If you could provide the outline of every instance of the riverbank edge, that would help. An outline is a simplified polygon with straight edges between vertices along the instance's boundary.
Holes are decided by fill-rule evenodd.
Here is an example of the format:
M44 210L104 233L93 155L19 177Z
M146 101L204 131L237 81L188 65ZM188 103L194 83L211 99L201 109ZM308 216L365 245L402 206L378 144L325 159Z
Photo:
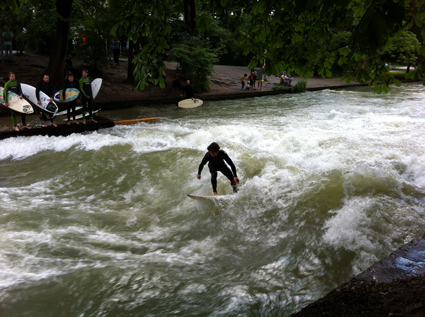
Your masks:
M425 234L420 238L414 238L408 243L402 244L398 249L382 260L376 262L368 268L345 283L336 288L326 295L303 308L291 317L336 316L413 316L424 316L425 312Z

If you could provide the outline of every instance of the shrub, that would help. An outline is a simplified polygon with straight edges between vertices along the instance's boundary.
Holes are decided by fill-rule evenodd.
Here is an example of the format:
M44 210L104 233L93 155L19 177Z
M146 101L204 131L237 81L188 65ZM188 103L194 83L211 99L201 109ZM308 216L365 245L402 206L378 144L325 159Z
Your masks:
M173 58L178 64L177 70L180 72L183 78L190 79L195 92L204 92L210 90L209 82L209 78L212 74L214 65L217 61L217 55L206 48L197 45L191 46L184 43L173 48Z
M298 82L297 82L294 88L294 92L302 92L306 90L306 86L307 84L306 80L302 80Z

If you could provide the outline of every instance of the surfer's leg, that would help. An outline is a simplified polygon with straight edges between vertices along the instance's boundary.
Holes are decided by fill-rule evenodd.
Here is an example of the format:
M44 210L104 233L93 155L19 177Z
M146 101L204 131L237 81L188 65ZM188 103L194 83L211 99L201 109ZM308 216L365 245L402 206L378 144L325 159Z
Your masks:
M19 131L19 129L16 123L16 112L13 110L11 110L11 117L14 128L15 131Z
M220 167L219 171L228 178L231 183L232 188L234 193L238 192L237 191L237 188L232 171L229 169L227 165L224 165Z
M22 124L24 129L32 129L26 125L26 114L22 113L21 116Z
M69 103L67 103L67 116L68 120L67 124L71 123L70 122L70 111L71 107Z
M218 174L216 170L210 167L209 169L211 174L211 180L212 188L214 193L217 193L217 178Z

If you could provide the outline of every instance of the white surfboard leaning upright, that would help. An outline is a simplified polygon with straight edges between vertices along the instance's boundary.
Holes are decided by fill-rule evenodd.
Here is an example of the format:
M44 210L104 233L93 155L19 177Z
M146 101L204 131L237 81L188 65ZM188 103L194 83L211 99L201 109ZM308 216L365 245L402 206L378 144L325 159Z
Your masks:
M94 100L96 97L97 96L102 84L102 79L100 78L96 78L91 82L91 86L93 98Z
M21 113L30 114L34 112L33 108L32 107L27 100L23 99L20 99L18 95L14 93L9 91L8 94L9 108L16 111ZM4 105L5 105L5 102L3 98L4 88L0 86L0 103Z
M68 88L66 89L67 95L66 101L69 102L70 102L76 99L79 95L79 90L74 88ZM64 103L62 91L62 89L54 94L54 101L61 103Z
M195 108L201 106L202 106L203 102L201 99L197 99L196 98L192 99L185 99L181 101L178 103L178 107L183 108Z
M43 110L54 114L58 111L58 107L53 101L49 103L50 97L40 90L39 95L41 104L39 105L37 102L36 92L36 88L30 85L26 84L21 84L22 91L24 96L31 102L36 105Z

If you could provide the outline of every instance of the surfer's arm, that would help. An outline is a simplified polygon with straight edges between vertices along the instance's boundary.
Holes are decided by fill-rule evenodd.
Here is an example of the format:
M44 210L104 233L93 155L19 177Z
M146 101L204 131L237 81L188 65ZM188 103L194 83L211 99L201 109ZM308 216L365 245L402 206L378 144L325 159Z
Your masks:
M223 150L223 153L224 157L223 157L226 162L230 167L233 174L236 179L237 177L236 168L233 162L227 154Z
M200 177L202 170L204 166L209 160L209 153L206 153L200 164L198 168L198 172L197 176L199 176L198 179L200 179Z

